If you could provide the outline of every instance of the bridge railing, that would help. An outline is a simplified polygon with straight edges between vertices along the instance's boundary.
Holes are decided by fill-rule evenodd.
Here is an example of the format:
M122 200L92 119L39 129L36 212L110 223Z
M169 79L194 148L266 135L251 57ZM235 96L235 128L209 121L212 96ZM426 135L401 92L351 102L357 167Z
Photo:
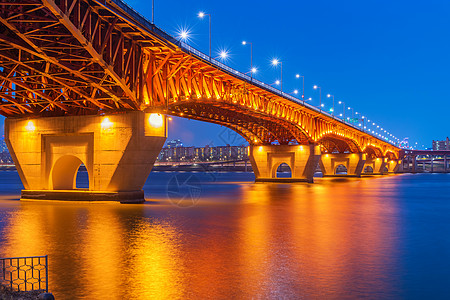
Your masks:
M48 255L44 256L21 257L5 258L0 258L0 285L11 291L43 291L48 292Z
M344 119L341 119L321 109L307 103L302 99L297 98L287 93L285 93L275 88L270 85L255 79L254 78L234 69L211 57L205 54L191 46L174 37L161 29L157 27L138 12L121 0L111 0L114 3L141 24L143 28L163 38L180 47L185 52L192 54L205 61L206 61L222 70L251 84L258 86L284 98L288 99L300 105L302 105L314 111L327 116L337 121L374 137L390 144L395 145L389 141L364 130L353 124L348 122ZM100 2L103 0L95 0Z

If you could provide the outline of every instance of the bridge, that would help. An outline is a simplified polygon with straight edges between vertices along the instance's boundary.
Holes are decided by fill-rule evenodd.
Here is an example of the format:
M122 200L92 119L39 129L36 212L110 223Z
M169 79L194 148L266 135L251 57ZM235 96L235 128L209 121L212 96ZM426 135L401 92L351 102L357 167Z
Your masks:
M22 192L22 199L99 199L133 202L143 201L143 185L167 136L167 114L223 125L242 135L249 143L249 156L257 181L282 181L287 179L276 177L277 166L285 162L292 169L292 181L312 182L315 169L319 163L324 176L335 176L338 166L345 166L348 176L360 176L362 171L369 166L375 174L394 172L399 164L400 149L388 141L364 131L300 100L228 67L162 31L120 0L10 0L0 4L1 29L0 34L0 113L7 117L5 124L6 141L25 188ZM81 163L86 166L90 179L88 191L75 190L76 173Z

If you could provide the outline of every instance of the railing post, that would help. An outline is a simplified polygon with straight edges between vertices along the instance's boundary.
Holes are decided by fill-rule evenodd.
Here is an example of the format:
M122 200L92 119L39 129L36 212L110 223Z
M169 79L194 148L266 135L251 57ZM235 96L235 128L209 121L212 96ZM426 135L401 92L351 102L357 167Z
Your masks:
M45 255L45 263L46 279L46 293L48 293L48 282L49 284L48 275L48 255Z

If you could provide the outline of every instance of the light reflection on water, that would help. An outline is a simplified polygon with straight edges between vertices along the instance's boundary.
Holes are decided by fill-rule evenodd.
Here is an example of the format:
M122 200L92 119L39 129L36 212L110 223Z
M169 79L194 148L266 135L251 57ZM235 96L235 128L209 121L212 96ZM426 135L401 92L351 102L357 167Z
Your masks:
M315 184L254 184L249 174L216 174L213 180L200 180L202 192L195 206L182 208L173 205L167 198L167 183L174 173L152 173L145 190L147 198L154 200L143 205L46 203L18 201L17 174L0 172L0 179L9 178L6 184L0 184L3 196L0 201L0 256L49 255L50 271L50 289L58 299L100 299L273 298L388 298L430 296L441 296L448 291L449 248L449 225L450 198L447 194L450 186L450 175L406 175L343 180L317 179ZM437 227L442 231L430 234Z

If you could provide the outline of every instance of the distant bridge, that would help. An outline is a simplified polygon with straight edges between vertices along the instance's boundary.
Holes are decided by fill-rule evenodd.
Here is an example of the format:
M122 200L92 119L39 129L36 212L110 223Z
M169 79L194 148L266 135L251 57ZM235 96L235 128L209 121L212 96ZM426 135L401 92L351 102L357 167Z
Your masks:
M342 165L347 169L347 176L359 176L365 167L369 166L377 173L393 172L398 165L400 149L385 139L372 135L325 112L235 70L209 57L160 30L120 0L105 1L95 0L18 0L0 3L0 81L0 113L8 118L6 124L7 143L25 186L27 197L34 197L33 191L46 191L73 190L75 185L74 173L80 164L85 164L89 173L91 191L111 192L122 200L132 194L142 198L142 187L167 135L165 115L174 115L223 125L239 133L250 143L249 155L257 181L285 180L276 178L276 168L284 162L292 169L292 180L312 182L315 168L319 163L325 176L336 175L337 168Z

